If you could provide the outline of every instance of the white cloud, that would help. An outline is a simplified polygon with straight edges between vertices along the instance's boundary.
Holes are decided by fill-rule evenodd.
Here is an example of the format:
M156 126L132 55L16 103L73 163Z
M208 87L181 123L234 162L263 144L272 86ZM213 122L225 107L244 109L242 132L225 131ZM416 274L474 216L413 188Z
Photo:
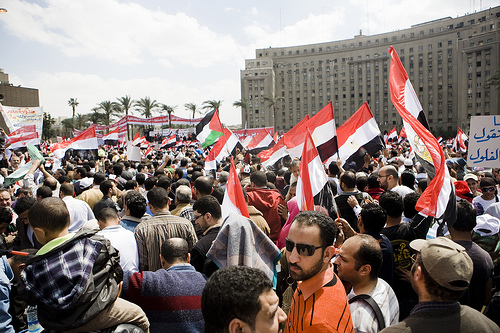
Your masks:
M87 57L115 62L122 64L138 64L143 62L142 56L149 55L165 59L161 63L176 63L198 67L205 67L220 63L238 63L242 57L237 44L229 34L221 35L200 24L196 19L183 13L173 14L158 10L154 11L134 3L121 3L116 0L92 0L80 1L48 0L46 7L21 1L12 1L9 5L9 15L3 16L5 28L14 35L25 40L33 41L55 47L68 57Z
M252 7L251 12L252 15L257 16L259 15L259 12L257 8L256 7Z

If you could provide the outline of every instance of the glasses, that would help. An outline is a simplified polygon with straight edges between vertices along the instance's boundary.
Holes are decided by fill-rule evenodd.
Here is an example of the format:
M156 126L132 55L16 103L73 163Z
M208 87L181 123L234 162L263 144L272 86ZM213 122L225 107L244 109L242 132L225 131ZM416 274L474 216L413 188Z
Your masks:
M322 248L322 246L317 247L313 245L295 243L286 238L286 249L288 252L292 252L294 248L296 248L299 255L304 256L311 256L315 253L316 249Z
M201 217L202 216L204 215L195 215L194 218L195 216L195 221Z
M484 187L486 188L482 188L480 189L484 192L493 192L495 191L495 187Z
M390 175L378 175L378 178L388 177Z

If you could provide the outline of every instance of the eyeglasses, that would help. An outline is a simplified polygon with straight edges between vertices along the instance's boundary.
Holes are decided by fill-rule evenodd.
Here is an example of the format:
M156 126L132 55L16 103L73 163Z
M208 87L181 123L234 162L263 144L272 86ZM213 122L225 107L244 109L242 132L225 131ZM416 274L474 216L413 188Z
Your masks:
M316 249L322 248L322 246L317 247L313 245L295 243L286 238L286 249L288 252L292 252L294 248L296 248L299 255L304 256L311 256L315 253Z
M204 215L200 215L196 216L195 214L194 218L195 216L195 221L201 217L202 216Z
M485 187L480 189L484 192L493 192L497 189L494 187Z
M390 175L378 175L378 178L388 177Z

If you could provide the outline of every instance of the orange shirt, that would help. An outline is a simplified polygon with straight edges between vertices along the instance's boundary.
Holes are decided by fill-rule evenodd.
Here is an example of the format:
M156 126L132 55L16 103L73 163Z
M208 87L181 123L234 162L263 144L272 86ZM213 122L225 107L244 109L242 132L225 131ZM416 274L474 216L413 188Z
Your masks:
M333 271L333 267L331 264L329 269L319 273L310 279L299 283L294 295L285 326L285 333L300 332L312 332L316 333L329 332L354 332L352 324L351 315L344 288L340 280Z

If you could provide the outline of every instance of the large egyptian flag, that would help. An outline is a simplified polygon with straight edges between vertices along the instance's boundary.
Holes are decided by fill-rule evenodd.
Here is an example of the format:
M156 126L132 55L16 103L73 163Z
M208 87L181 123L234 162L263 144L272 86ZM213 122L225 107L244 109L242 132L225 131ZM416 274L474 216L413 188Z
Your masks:
M60 158L64 157L65 153L68 149L83 150L87 150L98 149L98 144L96 131L95 127L91 127L84 131L79 135L71 139L61 143L56 143L52 146L51 150L55 157Z
M388 144L390 142L396 142L398 138L398 135L396 125L387 135L385 139L385 143Z
M270 149L261 152L257 155L260 159L263 166L266 167L274 164L281 158L288 155L287 148L285 144L285 136L291 136L296 135L298 131L302 130L303 125L310 119L308 114L302 120L280 138L276 144Z
M117 127L112 131L109 133L103 136L103 140L105 141L108 140L119 141L123 141L126 135L127 131L127 129L126 124Z
M273 137L265 127L261 131L257 132L255 136L251 137L251 138L247 143L246 141L246 145L242 145L248 150L252 150L255 151L259 149L266 149L270 147L270 145L274 144Z
M377 152L383 149L384 145L380 130L366 101L348 120L337 129L338 150L338 155L344 163L355 161L358 170L364 164L363 158L365 153L373 156Z
M218 110L213 110L206 115L196 126L196 134L197 140L201 143L203 149L215 143L223 134L223 128L219 118Z
M232 154L236 151L236 148L242 149L243 147L240 142L238 138L232 131L227 128L224 128L224 135L220 137L218 141L215 143L207 157L205 159L205 169L210 170L216 170L216 163L222 161L223 158Z
M462 152L462 153L467 151L467 147L465 144L465 142L468 138L466 134L462 131L460 127L458 127L457 134L454 140L452 148L455 152Z
M247 205L239 179L235 167L233 157L231 157L231 162L229 176L227 182L226 190L224 194L223 201L221 207L223 220L231 213L236 213L245 217L250 218Z
M169 136L164 138L161 143L160 146L160 148L167 148L175 146L176 142L176 134L173 134Z
M391 92L391 100L403 119L405 128L409 142L417 158L425 169L431 181L427 188L422 194L417 203L416 208L422 216L431 216L439 219L443 218L447 223L448 227L452 226L456 220L456 205L455 190L446 166L444 154L442 149L437 140L427 128L427 122L422 108L405 70L395 50L392 46L389 50L391 55L391 59L389 83Z
M325 161L330 157L337 153L337 137L332 102L329 102L326 106L297 129L295 133L291 134L287 133L284 136L284 142L287 148L289 155L293 158L302 156L301 155L306 136L306 126L311 131L311 135L317 148L321 160Z

